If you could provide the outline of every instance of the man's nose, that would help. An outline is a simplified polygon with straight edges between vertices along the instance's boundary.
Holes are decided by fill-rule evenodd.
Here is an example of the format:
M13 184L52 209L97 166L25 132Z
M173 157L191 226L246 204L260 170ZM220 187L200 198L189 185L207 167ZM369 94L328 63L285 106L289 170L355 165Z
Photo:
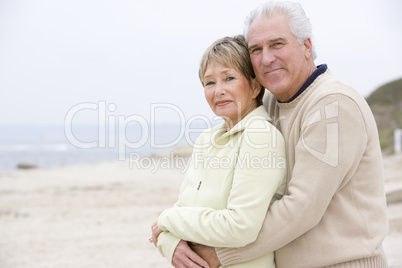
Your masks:
M274 51L272 51L268 49L264 48L262 52L262 63L265 65L269 65L273 62L274 62L276 57L275 56L273 52Z

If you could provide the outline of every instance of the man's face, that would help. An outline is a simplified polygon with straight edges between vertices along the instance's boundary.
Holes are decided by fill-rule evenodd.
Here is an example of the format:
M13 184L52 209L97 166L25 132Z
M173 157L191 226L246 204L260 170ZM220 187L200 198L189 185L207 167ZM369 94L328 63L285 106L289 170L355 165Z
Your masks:
M306 40L303 44L299 45L296 37L290 31L286 16L279 15L269 19L264 17L256 19L251 25L248 35L248 45L254 70L257 78L260 83L270 91L281 101L288 101L300 88L310 75L310 71L308 61L311 57L311 43L310 39Z

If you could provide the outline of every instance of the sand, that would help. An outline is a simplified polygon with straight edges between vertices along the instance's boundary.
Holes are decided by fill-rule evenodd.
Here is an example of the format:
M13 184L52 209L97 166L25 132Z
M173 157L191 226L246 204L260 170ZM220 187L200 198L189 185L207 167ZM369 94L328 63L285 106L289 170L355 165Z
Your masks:
M140 162L118 161L114 162L68 166L50 169L19 170L0 174L0 268L87 268L91 267L140 268L171 267L167 262L148 241L150 234L150 226L162 210L170 206L176 201L180 183L184 175L184 166L180 161L185 160L189 153L189 148L177 149L175 155L168 153L161 157L147 158ZM402 267L402 180L402 155L384 157L390 229L389 235L384 242L384 248L389 259L390 267Z

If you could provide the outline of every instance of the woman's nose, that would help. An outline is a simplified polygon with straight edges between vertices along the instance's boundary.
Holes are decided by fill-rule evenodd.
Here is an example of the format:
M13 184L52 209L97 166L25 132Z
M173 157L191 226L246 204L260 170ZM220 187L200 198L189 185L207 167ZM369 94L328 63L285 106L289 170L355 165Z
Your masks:
M215 93L216 96L220 96L225 95L226 91L226 89L224 83L220 82L216 84L216 88Z

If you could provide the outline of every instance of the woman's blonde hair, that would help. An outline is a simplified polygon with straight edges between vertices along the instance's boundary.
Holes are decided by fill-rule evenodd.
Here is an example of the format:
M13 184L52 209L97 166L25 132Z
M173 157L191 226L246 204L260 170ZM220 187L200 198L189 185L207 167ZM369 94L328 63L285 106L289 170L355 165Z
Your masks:
M208 63L215 62L223 65L227 67L234 67L244 75L248 81L251 87L252 81L256 77L253 69L249 53L247 44L243 35L239 35L234 37L226 37L219 39L206 49L201 59L199 70L199 77L202 84L204 87L204 76ZM265 89L261 86L260 94L256 98L257 102L257 106L262 105L262 100L264 93Z

